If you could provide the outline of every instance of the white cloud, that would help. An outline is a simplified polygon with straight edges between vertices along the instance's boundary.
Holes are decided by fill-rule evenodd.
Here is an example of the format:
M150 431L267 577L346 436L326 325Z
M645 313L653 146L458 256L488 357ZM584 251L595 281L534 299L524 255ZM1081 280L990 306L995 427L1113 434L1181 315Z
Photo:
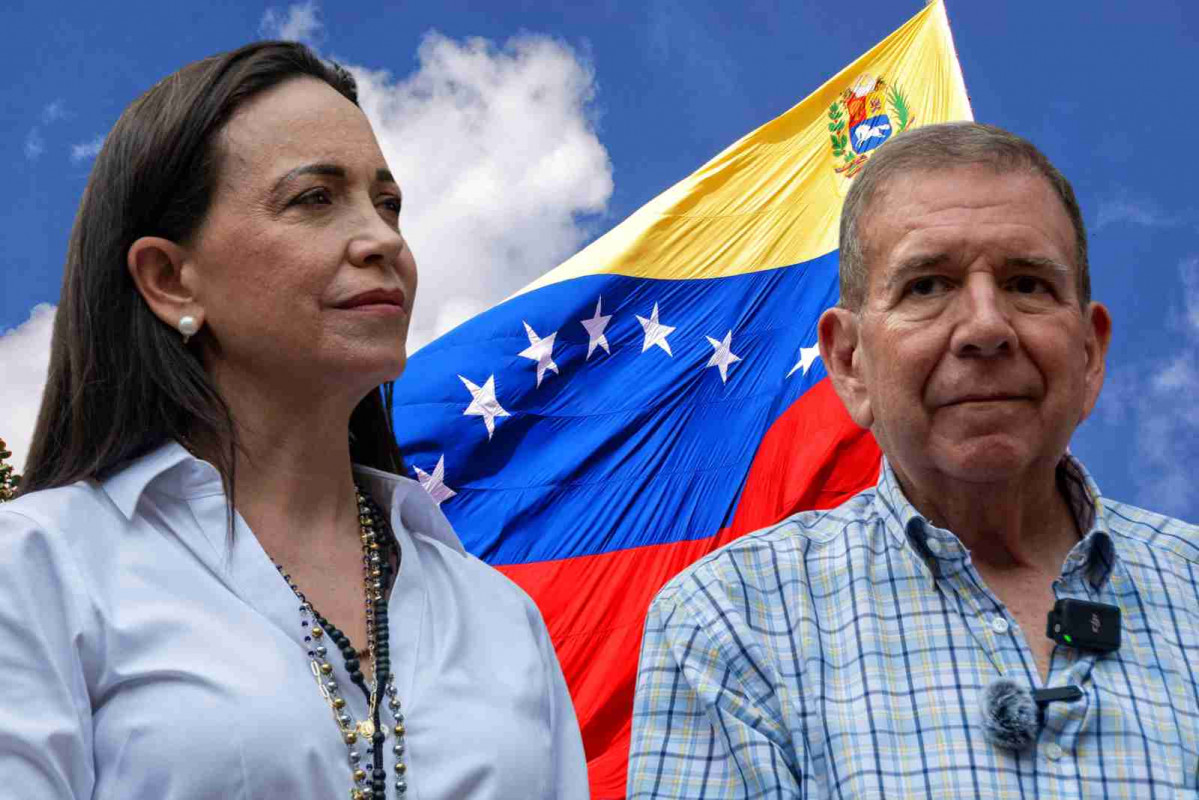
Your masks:
M1136 432L1135 471L1140 492L1149 502L1150 508L1194 521L1199 511L1199 502L1193 490L1193 461L1199 453L1199 409L1193 401L1199 394L1199 255L1185 260L1180 265L1181 305L1170 325L1177 331L1176 349L1169 357L1139 368L1129 368L1115 375L1113 414L1119 419L1129 413ZM1109 389L1104 389L1104 403L1108 402Z
M62 99L56 99L44 107L40 115L40 121L28 130L24 143L24 153L27 160L32 161L37 161L45 151L45 138L43 132L44 127L68 116L65 103Z
M93 159L97 156L103 146L105 139L105 135L99 135L89 141L71 145L71 151L70 156L72 163L79 163Z
M479 38L458 41L430 32L419 47L417 72L398 81L387 72L349 66L359 83L361 105L371 121L404 196L403 229L417 260L421 280L409 341L410 352L504 298L578 250L591 234L585 216L603 213L613 188L610 160L596 133L591 107L596 85L590 65L567 45L545 36L521 35L500 46Z
M1193 208L1164 208L1153 198L1132 195L1127 190L1100 200L1093 228L1098 231L1111 225L1123 223L1152 228L1168 228L1199 223L1199 213Z
M35 126L27 134L24 145L24 152L27 160L36 161L43 153L45 149L45 143L39 127Z
M64 100L59 99L50 103L43 109L42 116L42 122L48 124L67 116Z
M263 38L302 42L309 45L315 45L323 29L323 24L319 18L319 8L315 0L307 0L307 2L292 4L284 12L272 7L267 9L260 23L259 32Z
M1175 218L1150 199L1142 199L1134 200L1127 197L1105 199L1100 203L1096 218L1095 229L1099 230L1116 223L1127 222L1146 227L1161 227L1175 225Z
M0 407L3 411L0 433L13 455L9 462L18 474L22 472L35 425L48 370L51 336L56 308L43 302L33 308L27 321L15 328L0 333L0 371L5 376L0 383Z

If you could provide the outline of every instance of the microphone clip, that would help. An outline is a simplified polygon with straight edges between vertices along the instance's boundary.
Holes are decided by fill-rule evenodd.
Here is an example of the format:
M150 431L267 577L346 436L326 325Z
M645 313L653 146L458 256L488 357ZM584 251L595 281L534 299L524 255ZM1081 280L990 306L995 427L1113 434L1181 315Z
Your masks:
M1077 685L1065 685L1067 686L1032 690L1031 695L1038 708L1043 710L1050 702L1073 702L1083 698L1083 691Z

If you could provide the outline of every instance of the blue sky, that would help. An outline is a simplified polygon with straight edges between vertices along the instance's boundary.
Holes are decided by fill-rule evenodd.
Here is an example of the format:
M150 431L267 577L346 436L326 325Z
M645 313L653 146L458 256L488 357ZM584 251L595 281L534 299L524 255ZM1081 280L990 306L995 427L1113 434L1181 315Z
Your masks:
M6 245L0 268L0 431L22 462L44 375L51 305L57 303L67 236L98 142L133 97L184 63L281 30L310 39L323 53L355 67L374 107L386 153L405 187L406 225L422 271L416 344L498 300L547 270L749 130L784 111L919 10L920 2L648 2L565 4L558 2L265 4L216 0L201 7L154 3L30 4L0 13L12 72L0 88L0 157L7 166L10 201L0 208L0 233ZM948 12L976 117L1029 137L1072 179L1089 226L1094 292L1116 319L1107 386L1095 415L1079 429L1073 444L1108 495L1193 520L1199 519L1199 494L1191 489L1190 468L1199 453L1199 202L1190 142L1199 126L1193 86L1199 18L1194 2L1091 3L947 1Z

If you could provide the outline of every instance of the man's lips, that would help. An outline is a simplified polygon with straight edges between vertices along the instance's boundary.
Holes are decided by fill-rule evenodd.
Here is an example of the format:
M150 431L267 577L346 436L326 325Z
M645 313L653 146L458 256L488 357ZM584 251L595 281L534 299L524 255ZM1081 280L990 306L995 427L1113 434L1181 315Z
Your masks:
M1013 394L973 394L955 398L940 404L943 407L948 407L969 404L976 404L1006 402L1023 401L1032 399L1027 395Z

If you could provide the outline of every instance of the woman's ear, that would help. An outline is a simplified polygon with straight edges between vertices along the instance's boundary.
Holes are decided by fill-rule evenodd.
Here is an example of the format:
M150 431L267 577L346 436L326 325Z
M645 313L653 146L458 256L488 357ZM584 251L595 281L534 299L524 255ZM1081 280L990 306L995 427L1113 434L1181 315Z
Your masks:
M194 317L197 331L203 323L203 309L199 306L193 287L192 267L187 263L184 248L165 238L148 236L139 238L130 246L127 256L127 265L133 282L153 313L166 324L177 329L182 318L187 316Z
M874 422L866 384L861 375L862 366L859 349L860 345L860 319L856 313L840 306L826 309L818 321L818 339L821 358L835 390L852 419L862 428L870 428Z

